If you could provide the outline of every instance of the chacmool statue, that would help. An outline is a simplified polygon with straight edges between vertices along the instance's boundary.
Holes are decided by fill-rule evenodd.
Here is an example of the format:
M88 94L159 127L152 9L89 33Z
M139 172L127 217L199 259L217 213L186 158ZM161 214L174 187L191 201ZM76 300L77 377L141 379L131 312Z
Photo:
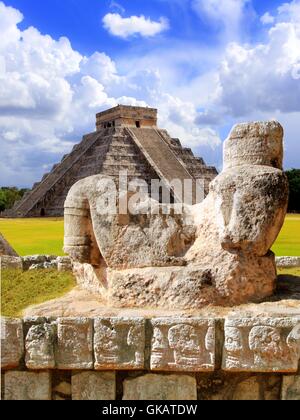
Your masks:
M192 206L184 205L181 214L177 214L175 205L161 204L147 196L142 199L131 202L131 212L120 211L132 198L130 193L117 197L112 181L100 175L87 178L74 185L70 191L65 204L65 250L71 257L79 284L100 294L108 305L123 307L151 307L193 309L212 304L226 306L259 301L273 293L276 283L276 270L274 254L270 250L280 231L286 214L288 199L288 182L282 170L283 150L283 130L279 123L273 121L241 124L234 127L224 146L224 169L211 183L209 194L202 203ZM109 207L108 202L113 203L114 209Z

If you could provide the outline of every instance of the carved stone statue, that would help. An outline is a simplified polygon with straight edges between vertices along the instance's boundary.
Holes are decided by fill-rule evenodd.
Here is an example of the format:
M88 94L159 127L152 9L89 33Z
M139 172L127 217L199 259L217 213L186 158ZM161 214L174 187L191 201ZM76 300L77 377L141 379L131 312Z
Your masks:
M282 170L283 150L283 130L279 123L273 122L240 124L234 127L224 146L224 168L220 175L211 183L209 194L202 203L192 206L184 205L182 214L176 214L176 205L160 204L146 194L131 205L132 211L127 214L121 210L132 198L131 193L118 197L110 179L100 175L83 179L71 188L65 204L65 250L71 257L79 284L101 294L106 304L123 307L200 308L210 304L227 306L260 301L273 293L276 281L276 270L274 254L270 250L280 231L286 214L288 199L288 182Z

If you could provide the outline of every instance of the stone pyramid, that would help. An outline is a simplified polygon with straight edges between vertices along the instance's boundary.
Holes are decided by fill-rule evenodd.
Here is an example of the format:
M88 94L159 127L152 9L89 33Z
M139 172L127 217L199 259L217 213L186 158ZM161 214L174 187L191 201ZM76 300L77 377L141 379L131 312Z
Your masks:
M157 110L150 108L123 106L119 106L97 114L96 131L83 137L82 142L74 147L70 154L64 156L61 162L53 167L50 173L44 175L43 179L34 185L31 191L26 194L21 201L17 202L12 210L4 215L11 217L56 217L63 216L64 210L64 202L71 187L79 180L93 175L102 174L118 179L120 171L127 171L128 180L135 178L146 180L149 186L153 179L161 180L167 187L173 179L204 180L206 193L209 184L217 174L217 169L207 166L202 158L195 157L191 149L183 148L179 140L170 137L166 130L158 129L157 124Z

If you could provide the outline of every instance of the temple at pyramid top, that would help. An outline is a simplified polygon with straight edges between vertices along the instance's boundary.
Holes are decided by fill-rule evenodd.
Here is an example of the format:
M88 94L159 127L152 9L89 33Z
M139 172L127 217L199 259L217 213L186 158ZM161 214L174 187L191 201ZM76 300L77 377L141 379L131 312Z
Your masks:
M119 127L131 127L142 128L157 127L157 109L141 107L131 106L118 105L118 106L100 113L96 114L96 126L97 130L101 130L102 128Z
M101 174L112 177L118 182L120 172L127 171L128 179L143 179L148 183L150 192L152 180L160 180L164 186L172 192L172 180L179 180L183 181L190 179L193 183L197 180L203 180L207 194L209 184L218 173L214 167L207 166L202 158L195 157L191 149L183 147L179 139L172 138L167 131L157 127L157 110L152 108L127 106L120 105L96 115L96 131L84 136L81 142L73 147L69 154L65 155L59 163L55 164L50 172L44 175L41 181L34 184L33 188L20 201L16 203L13 209L4 213L4 217L50 217L64 216L64 203L70 189L77 181L90 176Z

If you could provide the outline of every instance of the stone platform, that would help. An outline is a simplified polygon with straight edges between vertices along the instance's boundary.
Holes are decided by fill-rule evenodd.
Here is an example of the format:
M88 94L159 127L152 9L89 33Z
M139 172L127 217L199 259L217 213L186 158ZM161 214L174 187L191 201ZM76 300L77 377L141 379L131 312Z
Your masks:
M94 297L87 292L76 289L62 299L28 309L24 319L2 319L1 324L2 351L1 362L4 398L8 400L55 400L66 399L83 400L87 399L110 400L257 400L300 399L300 312L299 279L282 278L279 283L277 295L273 297L273 301L230 308L210 307L197 311L165 311L148 308L143 310L106 308Z

